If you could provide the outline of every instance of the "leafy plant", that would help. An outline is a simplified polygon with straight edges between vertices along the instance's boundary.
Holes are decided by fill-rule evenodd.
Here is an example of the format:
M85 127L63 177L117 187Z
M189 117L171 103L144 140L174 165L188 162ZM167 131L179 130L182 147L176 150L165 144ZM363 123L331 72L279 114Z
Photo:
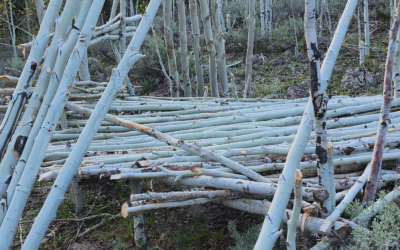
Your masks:
M394 202L385 201L382 209L373 219L371 225L368 231L362 228L358 228L352 231L352 238L346 249L354 250L363 249L391 249L400 247L399 243L400 239L398 232L400 229L400 209ZM363 209L362 205L359 201L355 201L346 207L346 213L354 216L359 214ZM381 192L380 199L384 198L384 192Z
M230 247L231 250L244 250L253 249L257 240L258 237L261 230L262 224L256 225L255 225L241 235L237 230L236 227L236 223L233 221L229 221L228 225L228 229L230 233L232 238L236 239L236 244L234 247Z

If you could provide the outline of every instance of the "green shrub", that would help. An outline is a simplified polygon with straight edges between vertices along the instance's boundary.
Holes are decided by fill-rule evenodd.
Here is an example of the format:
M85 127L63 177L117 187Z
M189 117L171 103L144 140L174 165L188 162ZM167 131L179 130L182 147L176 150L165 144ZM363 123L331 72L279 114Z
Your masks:
M256 225L252 227L241 235L240 234L236 229L236 225L234 221L229 221L228 228L232 238L236 239L236 244L234 247L230 247L231 250L244 250L253 249L257 240L258 237L261 230L262 224Z
M363 249L399 249L400 247L399 240L400 242L400 237L398 233L400 229L400 210L397 204L388 201L384 202L383 209L373 218L369 231L358 229L353 230L351 241L346 247L346 249L354 250ZM346 206L346 213L354 217L361 213L364 209L362 204L357 200ZM381 191L380 198L382 199L385 193ZM363 222L359 223L363 225Z

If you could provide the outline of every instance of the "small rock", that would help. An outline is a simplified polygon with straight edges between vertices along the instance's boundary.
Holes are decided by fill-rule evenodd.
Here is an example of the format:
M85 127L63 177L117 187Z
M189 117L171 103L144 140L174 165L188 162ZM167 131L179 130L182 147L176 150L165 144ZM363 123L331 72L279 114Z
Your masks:
M257 54L253 56L253 64L258 64L263 62L263 59L261 55L257 55Z
M289 50L287 50L282 54L286 56L287 56L292 54L293 53Z
M285 97L288 99L296 99L303 98L309 96L309 92L307 88L306 87L296 86L291 86L286 90Z
M96 71L98 71L102 69L101 62L97 59L93 57L89 57L88 60L89 72L92 73Z
M359 67L358 67L354 69L348 69L344 75L341 81L341 86L343 89L356 90L367 87L376 87L378 84L378 82L374 75L370 72L366 70L364 71Z
M274 66L285 65L286 63L286 61L280 58L276 58L276 59L271 60L271 65Z

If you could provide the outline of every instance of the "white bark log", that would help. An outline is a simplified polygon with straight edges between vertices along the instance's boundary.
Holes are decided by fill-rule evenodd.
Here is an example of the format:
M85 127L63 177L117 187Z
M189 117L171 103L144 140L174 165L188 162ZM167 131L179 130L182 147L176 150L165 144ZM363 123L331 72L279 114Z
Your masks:
M185 1L183 0L178 0L177 2L178 8L179 30L180 43L181 53L181 67L182 73L181 75L182 83L184 91L184 96L187 97L191 97L192 95L191 85L189 72L188 51L187 41L186 20L186 12Z
M252 68L253 60L254 41L255 25L255 18L256 14L255 9L255 0L248 0L249 7L248 28L248 35L247 52L246 57L245 78L245 89L243 95L244 99L252 93L252 84L253 66Z
M79 55L84 50L86 50L102 7L104 2L104 1L93 3L84 26L81 32L79 39L73 52L70 57L59 88L57 93L49 109L48 113L34 145L29 158L27 161L29 168L25 168L20 180L19 185L10 204L9 208L0 229L0 241L4 243L4 248L8 248L11 244L20 218L24 207L29 197L30 191L35 181L36 176L46 151L47 146L51 138L52 131L54 131L64 106L70 84L76 75L79 65L80 60Z
M321 224L320 230L325 232L329 230L331 226L339 217L344 210L348 203L349 204L353 200L358 193L363 187L367 180L367 178L370 168L371 164L368 164L368 165L363 174L363 175L358 178L357 182L353 185L340 203L334 210L329 217L327 217L322 225Z
M176 202L168 202L152 204L145 204L143 205L139 204L135 206L131 206L130 207L131 203L125 202L122 206L121 211L122 217L127 218L128 217L130 213L138 213L149 210L153 210L163 208L181 207L186 206L196 205L214 201L219 200L219 198L215 199L202 198L198 198L198 199L189 200ZM137 202L133 202L133 203L137 204Z
M323 235L340 235L344 237L348 236L349 224L342 222L335 222L331 231L327 232L323 232L319 230L319 228L323 221L323 219L307 216L305 222L302 218L308 215L304 214L301 214L297 222L297 228L306 232L316 232ZM232 200L226 199L220 201L223 205L244 211L261 215L268 215L272 205L270 201L264 200L261 201L241 198L241 199ZM283 216L282 220L284 223L288 223L288 217L292 219L292 211L285 208L285 215L287 214L290 216Z
M289 221L288 222L288 229L286 245L288 250L296 250L296 246L295 239L296 241L297 223L299 218L300 212L302 205L302 174L300 169L297 169L294 177L295 181L294 186L294 190L295 195L294 204L292 215Z
M180 79L176 63L176 57L174 48L173 33L173 28L172 24L173 17L172 12L173 0L164 0L163 9L164 17L163 15L164 21L164 34L167 51L168 62L169 74L172 80L172 84L170 87L171 97L179 97Z
M43 55L45 49L51 37L50 36L55 20L58 15L62 2L61 0L52 0L46 13L44 24L40 28L37 38L34 39L34 43L16 88L8 107L6 114L0 127L0 158L3 158L5 151L21 115L22 109L28 99L28 97L31 93L30 90L31 84L35 76L38 65Z
M267 181L264 177L225 157L217 154L212 151L205 150L197 146L192 144L186 143L182 140L178 140L166 134L164 134L152 128L133 122L127 121L117 117L110 115L106 115L106 120L118 125L120 125L135 130L153 137L170 145L180 148L197 155L208 158L221 163L230 168L250 178L261 182L265 182ZM85 109L85 112L90 113L94 112L87 109ZM70 107L72 106L70 103Z
M312 110L312 104L309 102L292 146L289 152L286 163L279 180L277 189L269 211L266 217L258 239L254 249L271 249L280 233L279 234L279 229L286 206L289 199L294 181L294 175L298 164L301 160L304 151L304 147L307 141L313 127Z
M39 23L40 26L45 15L46 11L43 0L35 0L36 9L37 11L37 15Z
M134 239L136 246L141 247L142 245L146 243L145 228L145 223L144 216L142 215L135 215L134 218ZM135 194L140 194L141 190L141 185L140 181L134 180L130 180L130 182L131 196Z
M58 24L51 44L47 50L45 60L43 64L43 70L40 72L39 79L33 92L32 96L17 128L15 129L14 134L9 144L3 144L2 148L4 154L1 160L0 169L0 197L7 190L7 181L12 173L12 171L23 152L33 125L37 121L38 111L42 103L42 99L48 88L50 76L58 53L59 47L66 32L70 28L69 25L72 21L73 14L78 3L78 0L69 0L65 7ZM18 90L18 84L14 93L15 94ZM31 91L29 87L24 91ZM51 14L51 10L49 10L47 14ZM21 81L23 75L21 75L19 81ZM1 130L0 139L3 134ZM40 44L44 46L46 44ZM31 54L35 54L32 51ZM33 75L36 72L32 72ZM4 137L2 139L7 140Z
M315 122L315 138L316 148L315 152L317 156L317 163L319 179L319 183L323 189L328 192L328 198L321 205L321 213L323 218L327 217L332 210L330 196L330 178L329 169L327 163L327 136L326 119L327 105L329 99L325 91L324 92L321 88L320 58L322 54L318 49L316 29L315 0L309 0L311 1L306 1L304 23L307 46L308 57L310 62L311 88L311 93L313 101L314 116Z
M193 43L192 43L195 61L195 66L197 83L197 87L196 96L201 98L204 94L204 79L202 67L202 60L200 54L200 47L199 43L200 37L200 30L198 21L198 17L197 0L189 0L189 6L191 23L192 29Z
M162 202L169 201L181 201L190 199L203 198L207 198L211 199L216 198L225 198L235 196L239 196L239 193L237 192L226 190L211 190L207 191L193 190L195 191L174 192L160 193L150 192L143 194L132 194L130 200L131 201L139 201L143 200L150 201L164 201Z
M365 37L364 39L365 55L369 55L370 54L369 47L370 42L369 35L369 14L368 7L369 1L367 0L363 0L364 10L364 32Z
M357 5L358 0L349 0L343 13L328 51L327 55L324 60L321 70L321 90L325 91L327 87L327 83L331 76L334 65L349 24ZM284 197L277 195L280 197L273 200L271 210L274 208L274 211L269 212L275 216L272 218L268 215L265 220L259 237L255 249L272 249L277 236L279 235L278 231L280 222L284 212L284 208L286 205L289 198L286 193ZM309 122L308 119L312 119L312 102L310 97L308 105L302 119L308 118L305 120ZM308 135L312 132L307 125L303 129L300 128L296 135L296 139L300 139L300 135L308 138ZM294 180L288 177L289 178L288 185L292 186ZM295 167L294 166L290 171L293 177ZM295 164L300 161L293 158ZM283 187L280 189L290 188L289 186L287 187ZM301 151L304 151L303 146L301 146ZM289 166L288 161L285 165ZM286 166L282 174L285 172ZM305 125L303 122L301 126ZM288 153L291 154L293 150ZM306 135L303 134L305 131Z
M68 37L66 42L61 44L58 57L52 73L52 78L48 86L46 93L39 111L36 117L29 135L28 139L25 144L24 150L17 165L14 169L13 175L10 183L7 189L7 205L4 207L7 208L13 196L16 187L23 172L33 146L36 137L46 116L49 107L57 89L59 84L59 76L62 76L64 71L65 65L74 46L79 36L79 31L71 30L72 35ZM81 29L87 16L91 4L91 0L85 0L81 5L80 12L76 20L75 25L78 29ZM8 209L0 209L0 222L1 222ZM11 176L5 176L6 180Z
M216 59L217 61L214 42L212 34L211 23L211 17L209 13L209 9L208 0L199 0L200 3L201 13L203 24L205 36L205 39L209 56L209 73L210 85L211 93L212 97L219 97L219 94L217 78L217 68Z
M221 19L223 19L221 15L222 11L221 6L221 1L219 0L213 3L212 9L213 21L213 26L214 34L216 37L215 42L214 42L217 54L218 75L221 88L221 92L222 97L229 97L228 81L227 79L226 62L225 45L224 34L222 30Z
M400 35L400 30L397 35L396 54L396 56L393 69L393 73L394 89L394 95L393 93L394 98L399 98L400 94L400 53L400 41L399 43Z
M264 39L265 35L266 26L265 17L265 13L264 0L260 0L260 17L261 31L261 35Z
M168 80L169 86L172 86L172 81L168 74L166 70L163 62L162 59L159 49L158 45L158 41L155 30L154 29L152 25L151 29L152 27L153 40L155 45L155 49L157 54L160 66L165 78Z
M113 70L112 78L94 113L82 133L81 137L64 166L48 196L42 209L34 223L24 245L25 246L34 247L38 248L47 228L53 219L57 209L62 200L58 198L62 197L69 183L73 177L74 173L81 161L86 151L103 119L107 113L108 109L112 102L116 93L122 88L122 82L130 67L138 60L142 57L138 52L146 36L155 15L162 0L151 0L144 16L138 27L135 36L130 43L117 69Z

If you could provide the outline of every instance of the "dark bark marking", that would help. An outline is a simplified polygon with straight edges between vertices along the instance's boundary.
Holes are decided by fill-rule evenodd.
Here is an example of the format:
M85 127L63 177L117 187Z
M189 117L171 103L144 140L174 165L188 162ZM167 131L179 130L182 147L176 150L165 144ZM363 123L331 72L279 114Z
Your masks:
M346 147L348 148L343 148L342 150L346 155L350 155L354 150L355 152L355 148L353 147Z
M318 91L319 86L318 85L318 78L317 69L317 65L315 61L310 61L310 69L311 87L311 92L313 97L314 95L314 93Z
M3 183L6 184L10 184L12 177L13 176L9 176L5 182Z
M327 160L327 154L326 149L318 145L316 147L316 152L318 159L321 164L326 164Z
M24 89L25 89L29 88L31 84L30 85L31 80L32 80L37 68L37 63L33 61L32 63L31 61L31 74L29 76L25 86L24 85Z
M22 135L18 136L15 142L14 146L14 150L18 152L20 156L21 154L22 156L22 153L24 149L26 142L28 138L27 136L20 136Z
M311 50L313 51L313 55L315 60L316 60L320 59L322 55L320 51L319 51L316 43L310 43Z
M13 113L13 109L17 109L15 120L9 122L10 116L5 117L3 121L3 124L7 124L8 122L12 123L10 128L7 132L7 135L4 144L0 146L0 159L4 158L3 157L9 142L10 142L11 138L18 123L20 116L20 115L28 97L27 93L26 92L22 92L17 94L17 96L16 101L11 104L11 110L9 114ZM3 131L3 128L0 129L0 135Z

